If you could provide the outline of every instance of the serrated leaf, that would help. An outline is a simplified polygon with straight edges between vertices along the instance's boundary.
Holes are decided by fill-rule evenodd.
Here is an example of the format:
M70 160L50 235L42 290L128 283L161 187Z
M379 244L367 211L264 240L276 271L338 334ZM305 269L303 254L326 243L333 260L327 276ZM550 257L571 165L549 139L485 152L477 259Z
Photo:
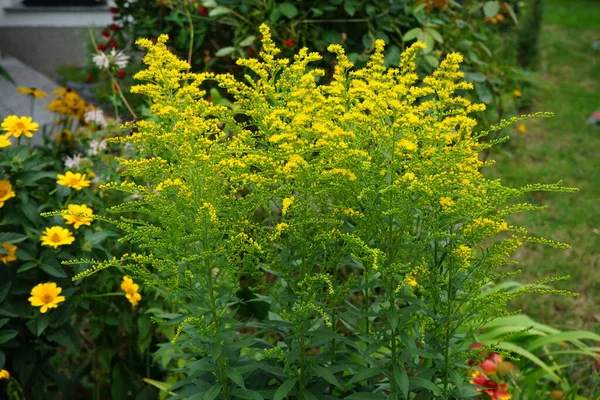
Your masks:
M287 3L282 3L278 5L278 8L281 13L282 14L288 18L291 19L297 16L298 14L298 10L293 4L289 3L285 2Z
M283 400L288 394L294 386L298 380L297 378L292 378L287 380L281 385L279 387L276 391L274 395L273 400Z

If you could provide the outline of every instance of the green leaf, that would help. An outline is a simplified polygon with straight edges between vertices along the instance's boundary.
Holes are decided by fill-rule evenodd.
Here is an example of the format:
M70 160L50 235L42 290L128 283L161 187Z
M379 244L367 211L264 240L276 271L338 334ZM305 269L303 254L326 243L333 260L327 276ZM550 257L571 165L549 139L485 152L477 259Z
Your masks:
M355 393L348 396L344 397L344 399L349 400L380 400L385 399L384 395L377 393L373 393L361 392L359 393Z
M465 80L469 82L484 82L486 81L486 77L484 74L476 72L465 72L464 75Z
M227 376L235 383L242 388L245 389L245 385L244 380L242 376L238 370L234 368L228 368L226 371Z
M255 391L250 390L246 390L240 389L239 388L232 391L232 394L242 399L255 400L264 400L263 396L259 393Z
M7 329L3 330L0 330L0 344L4 344L12 339L17 336L18 332L17 330Z
M4 67L0 66L0 78L7 80L13 84L14 85L16 85L15 81L13 79L9 73L8 73Z
M436 41L439 43L443 43L444 42L443 38L439 32L437 30L433 29L427 29L427 32L431 34L435 40Z
M486 104L490 104L492 102L493 96L491 92L485 84L481 83L476 83L475 86L475 90L479 98L482 102Z
M27 322L26 324L29 330L34 334L39 337L44 332L48 325L50 321L49 320L48 314L44 314L40 316L38 316L34 319Z
M0 243L9 243L13 244L22 242L28 239L29 238L25 235L21 234L12 232L1 232L0 235Z
M424 58L427 62L430 65L435 68L437 68L439 65L439 60L436 56L432 55L425 55Z
M232 53L235 51L235 47L231 47L224 47L218 50L215 54L216 57L223 57Z
M276 391L274 395L273 400L283 400L288 394L294 386L298 380L297 378L292 378L287 380L281 385L279 387Z
M483 7L484 13L486 17L493 17L497 15L499 13L500 9L500 2L498 1L486 1Z
M218 6L214 8L212 8L209 12L209 17L216 17L222 15L223 15L234 12L231 9L223 6Z
M6 324L10 319L8 318L0 318L0 328Z
M555 373L553 371L549 366L536 356L530 352L523 348L514 344L506 342L501 342L495 347L512 352L513 352L526 358L533 362L546 371L551 379L556 382L560 381L560 377Z
M13 282L9 282L0 287L0 303L2 303L8 294L11 286Z
M394 378L398 386L404 395L405 398L408 398L409 390L409 382L407 374L404 368L402 367L394 366L393 370Z
M421 28L413 28L405 33L402 38L405 42L413 40L417 38L423 32Z
M176 393L169 391L169 388L173 385L167 382L163 382L147 378L142 378L143 381L157 388L162 391L167 393L172 396L176 396Z
M589 339L598 342L600 341L600 335L590 331L571 331L567 332L564 332L548 335L537 339L530 342L526 345L527 350L532 351L540 347L548 344L564 342L571 341L571 342Z
M349 384L350 384L365 380L382 373L387 369L384 368L366 368L354 375L348 383Z
M53 265L47 264L43 264L39 266L43 271L54 277L61 278L66 278L67 276L65 272L59 267Z
M35 261L31 261L22 265L18 268L17 273L19 273L24 272L37 267L39 264L39 262Z
M348 15L352 17L354 16L356 11L355 8L354 4L352 0L346 0L344 4L344 9Z
M411 377L410 376L409 381L412 387L421 387L426 389L430 391L436 396L438 396L442 392L441 388L431 381L427 379L420 377Z
M281 13L282 14L288 18L291 19L297 16L298 14L298 10L293 4L289 3L285 2L287 3L282 3L278 5L278 8Z
M254 35L251 35L239 42L239 46L241 47L245 47L249 46L253 44L256 38Z
M216 398L219 394L222 388L222 384L214 384L204 395L204 396L203 400L212 400Z
M316 374L316 375L321 377L328 381L331 384L337 387L342 387L342 386L335 376L327 369L318 365L314 364L316 365L311 365L311 367Z

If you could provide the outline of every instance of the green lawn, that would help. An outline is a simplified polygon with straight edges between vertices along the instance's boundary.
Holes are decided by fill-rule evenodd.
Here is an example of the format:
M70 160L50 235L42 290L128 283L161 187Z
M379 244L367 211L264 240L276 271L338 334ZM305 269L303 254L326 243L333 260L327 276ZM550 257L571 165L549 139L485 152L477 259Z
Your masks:
M529 200L537 204L548 204L548 210L519 216L514 221L526 227L532 234L570 243L572 250L560 250L539 246L527 246L519 250L515 257L521 262L522 275L517 280L531 282L540 277L570 274L571 280L555 286L581 293L579 298L562 298L554 296L528 296L517 304L524 312L556 327L600 330L600 129L588 126L586 120L595 111L600 110L600 50L592 49L592 42L600 39L600 2L593 0L546 0L545 5L544 27L541 39L542 54L539 75L542 86L535 111L551 111L556 114L553 118L526 122L527 134L515 133L507 146L497 149L492 156L498 163L486 173L491 176L502 178L505 183L515 187L534 182L552 183L562 179L565 185L580 188L578 193L533 193Z

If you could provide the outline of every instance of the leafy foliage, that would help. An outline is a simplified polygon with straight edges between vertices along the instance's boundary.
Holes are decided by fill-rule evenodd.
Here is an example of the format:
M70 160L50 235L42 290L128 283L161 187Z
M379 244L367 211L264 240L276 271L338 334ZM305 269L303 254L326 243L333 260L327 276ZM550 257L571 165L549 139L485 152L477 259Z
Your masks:
M338 58L330 84L316 85L324 70L308 67L321 57L302 48L292 61L280 57L267 27L262 25L263 47L259 59L238 59L238 64L252 71L242 83L229 74L189 73L190 65L166 50L166 36L137 42L149 50L144 62L149 66L135 77L145 82L131 89L150 98L152 118L136 122L138 133L115 140L133 144L141 156L137 160L122 159L123 172L131 180L105 185L140 198L111 208L112 213L138 213L140 218L114 218L113 223L125 233L122 238L142 250L106 261L74 260L96 264L74 278L79 279L118 265L176 305L174 312L157 315L168 326L177 326L176 337L157 352L156 357L174 352L185 361L185 378L168 389L179 397L217 398L414 398L465 398L479 394L464 375L473 352L467 349L478 331L506 311L506 302L525 293L567 293L540 286L562 278L549 279L511 291L481 291L500 276L494 269L510 262L512 252L526 241L564 248L569 246L529 235L523 227L509 226L504 219L511 214L539 209L528 204L507 205L510 200L532 191L574 191L558 184L534 184L515 189L482 177L478 153L498 142L480 143L479 138L526 117L516 117L480 132L472 132L477 122L468 115L485 109L457 94L473 88L458 70L462 56L452 52L431 75L418 82L415 60L424 44L416 43L401 55L399 68L385 68L384 41L375 41L375 51L364 68L356 70L340 45L327 47ZM207 81L214 81L234 99L230 108L207 101L202 86Z

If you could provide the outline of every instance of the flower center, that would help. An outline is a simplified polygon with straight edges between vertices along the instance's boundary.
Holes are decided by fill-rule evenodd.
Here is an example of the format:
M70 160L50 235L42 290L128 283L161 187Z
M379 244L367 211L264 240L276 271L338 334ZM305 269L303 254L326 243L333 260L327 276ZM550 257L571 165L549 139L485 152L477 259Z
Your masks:
M42 297L41 300L45 303L51 303L54 299L54 298L53 294L49 293L45 293Z
M57 233L53 233L50 239L53 242L60 242L62 240L61 236Z
M25 125L21 122L16 122L14 126L15 130L20 131L25 131L27 130Z
M1 198L5 197L8 193L8 190L4 189L5 188L0 188L0 198Z

